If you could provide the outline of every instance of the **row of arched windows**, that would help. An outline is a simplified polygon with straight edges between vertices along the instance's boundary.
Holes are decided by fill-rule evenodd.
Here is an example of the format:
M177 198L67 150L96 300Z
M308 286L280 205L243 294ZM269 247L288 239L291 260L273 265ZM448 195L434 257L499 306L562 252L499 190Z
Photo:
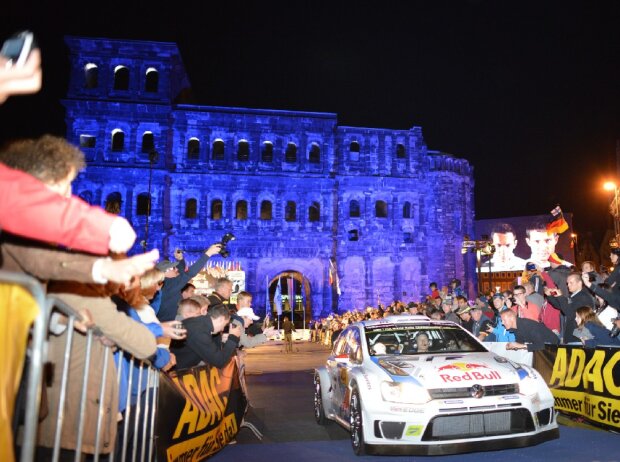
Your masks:
M117 214L121 212L122 197L119 192L108 194L105 203L105 208L108 212ZM149 193L142 193L137 196L136 215L149 215L151 208L151 198ZM258 212L258 219L263 220L273 220L273 203L268 200L262 200ZM247 200L239 200L235 203L234 218L238 220L245 220L249 219L248 204ZM185 201L184 218L189 219L198 218L198 201L194 197ZM297 203L293 201L287 201L283 203L285 221L292 222L297 221ZM210 219L219 220L223 218L223 201L219 199L212 199L210 206ZM307 218L309 222L316 222L320 221L321 206L317 201L312 201L308 208ZM375 203L375 218L388 218L388 207L386 202L378 199ZM360 202L352 199L349 203L349 217L356 218L361 216ZM402 208L402 218L412 218L411 202L405 201ZM92 203L91 192L85 192L80 195L85 201Z
M375 201L375 218L388 218L388 206L386 202L382 200ZM354 218L359 218L361 215L361 209L359 201L355 200L351 200L349 203L349 217ZM412 207L410 202L407 201L403 203L402 213L402 217L407 219L412 218Z
M352 141L349 146L349 153L351 160L359 160L360 146L359 142L355 141ZM405 147L402 143L397 143L395 153L397 159L406 159L407 155Z
M211 143L211 160L224 160L226 156L226 145L223 139L217 138ZM249 161L250 157L250 144L247 140L243 139L237 142L235 156L236 160L242 162ZM192 136L187 144L187 158L190 160L198 160L200 156L201 146L199 139ZM260 161L268 163L273 162L274 152L274 144L270 141L264 141L261 146L260 157ZM298 147L296 143L289 141L284 149L284 161L288 163L295 163L298 159ZM309 147L308 158L309 163L319 164L321 160L321 149L318 143L312 142Z
M106 211L115 214L120 214L122 210L122 197L120 193L116 192L107 195L104 206ZM151 207L151 196L147 193L139 193L136 199L136 215L141 216L150 215ZM294 222L298 220L298 209L296 201L287 201L283 203L284 209L284 219L288 222ZM198 218L198 201L195 197L185 200L184 218L189 219L194 219ZM260 208L258 212L258 219L266 221L273 219L273 203L267 199L260 202ZM249 218L249 209L247 200L239 200L235 203L234 218L237 220L247 220ZM213 220L221 220L223 217L223 201L220 199L212 199L210 206L210 218ZM307 217L308 222L320 222L321 206L319 202L312 201L308 208ZM86 191L79 195L84 200L92 204L92 192Z
M288 222L294 222L298 220L297 202L293 201L287 201L283 203L284 209L284 219ZM268 200L262 200L258 212L258 218L264 221L273 220L273 203ZM248 207L248 202L245 200L239 200L235 203L234 216L235 220L246 220L249 218ZM191 198L186 200L184 217L187 219L193 219L198 218L198 203L196 198ZM221 220L223 217L223 201L220 199L213 199L210 204L210 219L215 220ZM316 222L320 221L320 211L321 207L318 202L313 201L308 208L307 219L310 222Z
M121 65L117 65L114 69L113 90L124 91L129 89L130 79L130 71L128 67ZM87 63L84 67L85 87L88 89L94 89L99 87L99 67L94 63ZM159 73L157 69L153 67L149 67L146 71L144 77L144 92L157 93L159 86Z

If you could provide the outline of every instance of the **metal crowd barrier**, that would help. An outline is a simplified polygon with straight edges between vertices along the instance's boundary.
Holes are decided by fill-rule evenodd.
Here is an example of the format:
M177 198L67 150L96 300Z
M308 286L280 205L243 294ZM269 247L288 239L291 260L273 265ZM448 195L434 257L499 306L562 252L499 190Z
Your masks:
M31 462L40 458L41 447L37 447L39 416L44 366L48 359L49 338L48 332L51 313L55 311L67 316L63 364L54 364L55 372L61 374L53 447L48 449L51 453L51 462L59 462L62 448L74 452L76 462L82 461L85 429L87 393L90 387L98 386L98 410L96 420L94 454L87 454L96 462L103 458L110 462L149 462L156 459L155 438L154 432L157 406L159 374L147 361L130 358L127 377L126 406L123 416L122 436L117 435L110 451L105 453L101 450L103 434L106 430L103 426L107 374L116 373L115 385L119 387L123 374L123 361L119 358L115 373L109 369L110 346L103 346L103 363L100 383L90 383L89 372L92 360L91 353L93 344L103 333L95 326L86 330L86 346L80 397L67 397L70 363L74 350L75 322L81 318L77 312L61 300L45 296L42 286L34 279L28 276L0 271L0 281L21 286L28 290L39 306L40 312L31 330L29 349L30 353L30 364L24 372L27 377L23 431L21 438L15 437L16 447L20 462ZM76 437L75 449L62 447L62 435L67 400L77 398L80 402L78 423L74 429ZM146 373L138 372L138 390L142 390L143 377L146 376L146 390L138 394L135 406L131 406L134 371L136 366L146 366ZM111 409L114 425L118 409ZM128 421L134 427L130 438ZM42 458L50 459L48 455Z

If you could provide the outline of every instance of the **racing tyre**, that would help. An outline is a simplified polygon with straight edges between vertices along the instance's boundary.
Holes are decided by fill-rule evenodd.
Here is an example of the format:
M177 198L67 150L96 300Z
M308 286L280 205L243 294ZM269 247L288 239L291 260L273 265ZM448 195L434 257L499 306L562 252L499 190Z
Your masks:
M350 412L351 442L354 453L359 456L367 454L367 447L364 441L362 407L361 400L357 388L354 388L352 392L350 403Z
M315 374L314 383L314 414L316 422L320 425L326 425L330 422L327 418L325 414L323 403L321 385L319 376Z

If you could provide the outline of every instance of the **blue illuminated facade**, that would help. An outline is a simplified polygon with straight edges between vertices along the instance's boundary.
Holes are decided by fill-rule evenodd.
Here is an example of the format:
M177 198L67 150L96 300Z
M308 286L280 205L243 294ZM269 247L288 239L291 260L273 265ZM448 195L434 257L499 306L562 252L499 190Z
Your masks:
M238 239L230 244L231 258L241 263L258 310L265 305L265 280L273 281L281 272L294 272L304 283L312 316L399 299L410 302L426 294L431 280L445 285L453 276L472 284L475 275L460 253L463 234L473 235L473 169L466 160L427 150L420 127L400 130L339 126L336 114L221 107L186 104L189 84L177 45L171 43L67 37L73 69L65 105L68 139L84 149L89 168L77 178L73 191L89 202L117 210L135 226L139 241L146 240L148 248L158 247L167 256L177 247L184 249L190 260L230 230ZM340 277L341 297L329 283L329 259L335 262Z

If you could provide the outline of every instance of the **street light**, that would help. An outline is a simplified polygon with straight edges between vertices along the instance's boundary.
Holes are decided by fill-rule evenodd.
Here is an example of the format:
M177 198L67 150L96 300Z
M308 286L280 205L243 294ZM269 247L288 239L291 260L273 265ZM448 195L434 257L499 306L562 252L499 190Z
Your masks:
M620 243L620 217L619 190L618 185L612 181L608 181L603 184L603 188L608 191L614 191L614 198L610 206L610 213L614 219L614 238L616 243Z

